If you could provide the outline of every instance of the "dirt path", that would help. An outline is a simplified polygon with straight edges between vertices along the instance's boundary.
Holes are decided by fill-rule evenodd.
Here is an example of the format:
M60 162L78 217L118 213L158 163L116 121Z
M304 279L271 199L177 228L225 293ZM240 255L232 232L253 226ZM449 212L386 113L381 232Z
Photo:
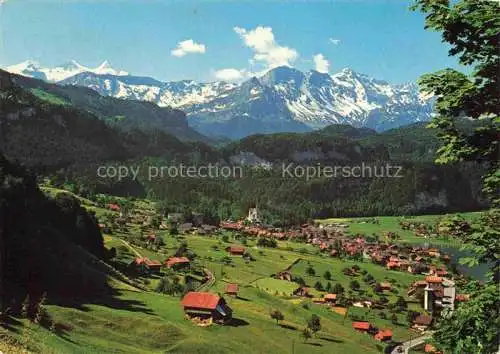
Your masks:
M118 239L127 247L132 250L132 251L137 257L142 258L143 258L141 254L132 246L126 241L120 238L116 238Z

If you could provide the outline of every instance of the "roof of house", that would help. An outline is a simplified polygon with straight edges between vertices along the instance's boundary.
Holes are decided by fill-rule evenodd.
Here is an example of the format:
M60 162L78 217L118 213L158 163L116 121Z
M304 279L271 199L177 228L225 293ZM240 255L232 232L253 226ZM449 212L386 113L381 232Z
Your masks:
M365 322L357 321L359 322L354 322L353 321L352 326L354 329L358 329L369 330L370 326L370 324L369 322Z
M392 338L392 330L390 329L385 329L383 330L379 330L375 336L374 337L375 339L380 340L386 339L388 338Z
M384 281L385 282L381 282L380 285L381 287L386 288L392 288L392 284L388 282Z
M239 246L231 246L226 249L230 252L243 253L245 251L245 247Z
M417 316L413 321L414 324L423 325L430 325L432 321L432 316L425 315L421 314L422 315Z
M226 293L237 293L239 289L239 288L238 284L227 284L226 289Z
M470 299L470 295L468 294L457 294L455 298L457 302L458 301L468 301Z
M443 279L442 277L434 276L426 276L425 279L426 282L429 283L442 283Z
M337 294L333 294L329 293L330 294L325 294L324 297L325 300L335 300L337 298Z
M117 204L115 204L111 203L113 204L108 204L108 208L112 210L118 211L120 210L120 206Z
M420 286L427 286L427 282L423 280L418 280L420 281L415 281L413 284L413 286L419 287Z
M184 297L181 302L182 306L185 307L197 308L214 310L221 299L221 297L215 294L206 292L188 292Z
M190 262L190 260L186 257L170 257L164 262L168 267L172 267L173 265L180 264L185 264Z
M135 259L135 264L138 265L144 264L148 266L161 266L161 264L159 261L155 260L150 260L149 258L143 257L139 257Z
M436 352L436 348L433 345L429 344L425 344L424 351L424 352L428 353L432 353Z

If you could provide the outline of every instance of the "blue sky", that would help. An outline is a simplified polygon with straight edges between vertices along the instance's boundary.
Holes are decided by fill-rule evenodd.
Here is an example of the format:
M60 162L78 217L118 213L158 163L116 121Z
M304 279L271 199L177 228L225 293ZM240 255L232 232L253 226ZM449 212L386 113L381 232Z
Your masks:
M394 83L413 81L424 73L447 67L457 67L456 59L447 57L447 45L441 43L439 34L424 30L424 16L407 10L411 0L271 1L207 0L203 1L157 0L128 1L28 0L7 0L0 8L0 66L12 65L27 59L37 60L44 66L54 66L74 59L86 66L96 66L106 59L116 68L138 75L147 75L163 80L193 79L199 81L209 81L219 77L241 79L278 65L285 64L304 70L316 68L334 73L345 67Z

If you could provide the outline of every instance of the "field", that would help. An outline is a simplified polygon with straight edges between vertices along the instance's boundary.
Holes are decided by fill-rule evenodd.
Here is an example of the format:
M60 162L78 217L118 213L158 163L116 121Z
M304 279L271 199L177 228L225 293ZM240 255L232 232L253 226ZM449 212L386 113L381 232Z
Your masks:
M340 284L351 297L362 296L377 298L372 289L362 278L368 273L378 282L387 281L392 283L393 291L384 294L391 304L400 296L406 297L406 290L411 283L422 277L400 272L389 271L368 261L356 262L330 258L311 245L289 241L279 241L277 249L257 247L255 240L239 238L227 231L215 236L185 235L171 235L166 229L155 233L163 239L164 245L158 250L135 246L125 240L139 232L139 225L130 224L126 233L120 231L104 235L107 248L116 247L117 255L112 265L121 271L138 255L162 261L173 254L184 241L196 256L194 263L200 268L208 268L217 280L206 290L223 294L227 283L237 283L240 289L238 297L225 297L237 321L230 326L199 327L184 318L179 296L168 296L154 291L159 281L159 276L142 276L133 280L144 288L144 291L110 277L110 282L115 290L114 299L105 301L98 298L78 308L50 304L46 307L55 321L64 325L64 330L59 335L21 320L12 324L10 334L35 351L46 353L206 353L261 353L265 352L282 353L374 353L384 351L385 344L375 341L371 336L354 331L351 326L352 318L368 320L379 328L392 328L395 342L401 342L417 334L408 329L405 312L398 313L396 324L389 310L372 310L365 308L349 307L345 316L341 308L336 310L324 305L313 304L310 299L292 296L293 291L299 287L297 283L273 279L273 275L290 267L291 275L302 278L311 289L318 281L324 287L329 283ZM380 225L364 223L362 219L348 219L350 232L380 233L398 228L397 218L379 218ZM301 333L313 313L321 317L321 330L305 343ZM229 256L224 249L230 245L244 245L254 260L246 261L240 256ZM101 217L110 212L83 198L82 203ZM154 210L154 205L146 201L136 201L133 206L143 212ZM268 315L272 309L279 309L285 316L279 325ZM359 266L359 275L345 275L342 269ZM359 290L351 290L350 285L354 279L361 285ZM312 296L321 296L326 292L312 289ZM418 304L409 302L409 308L422 311ZM408 233L400 232L405 241L413 241ZM45 188L46 192L52 195L58 190ZM332 274L328 281L324 276L326 270ZM310 267L314 269L314 276L306 270ZM427 221L436 216L424 216Z

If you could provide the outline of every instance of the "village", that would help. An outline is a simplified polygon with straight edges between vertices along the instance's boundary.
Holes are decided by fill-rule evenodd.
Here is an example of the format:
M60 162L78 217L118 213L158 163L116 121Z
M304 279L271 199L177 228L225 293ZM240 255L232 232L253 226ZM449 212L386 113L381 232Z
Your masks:
M141 277L161 278L166 273L177 279L178 275L198 276L196 286L185 287L180 302L186 318L198 326L207 326L215 324L230 324L238 314L238 308L233 308L229 299L242 299L247 285L235 276L232 282L225 281L217 293L212 288L217 276L205 264L201 267L198 255L189 252L188 245L191 239L202 237L210 239L224 240L225 246L220 249L211 247L225 254L221 262L232 268L237 258L248 264L252 263L256 249L278 249L278 242L290 242L307 245L323 258L353 264L341 270L342 276L352 279L349 283L351 290L346 291L341 285L332 286L329 281L325 287L318 281L314 284L304 279L315 273L311 265L305 270L306 277L297 275L296 266L303 261L300 257L291 264L276 272L267 274L268 278L280 283L279 288L288 288L289 292L272 291L272 287L263 286L262 289L280 297L321 307L351 319L351 330L371 336L375 342L394 343L393 330L389 324L383 327L353 313L355 308L370 311L391 309L393 317L387 316L400 331L401 323L396 312L407 311L407 329L416 337L421 336L431 330L435 316L445 316L460 303L469 299L468 295L459 292L455 283L455 278L462 282L462 276L449 270L450 257L435 247L398 243L394 230L380 235L349 234L349 223L343 222L327 223L309 223L284 230L265 225L260 220L259 209L251 207L245 219L221 221L219 225L204 224L203 215L194 213L186 223L182 213L170 213L153 228L142 229L142 240L138 252L142 247L160 250L164 240L158 241L162 232L167 232L185 240L180 250L161 259L151 259L146 256L135 257L126 268ZM415 280L399 292L393 279L377 280L359 267L367 263L381 272L389 274L397 273L406 274ZM110 204L106 207L116 215L112 220L126 219L126 223L151 224L152 215L128 213L125 217L118 204ZM370 291L361 290L356 278L362 278ZM334 269L324 274L326 280L336 278ZM270 314L270 318L280 318L279 310L275 309ZM429 343L425 348L425 352L436 352ZM103 230L111 232L109 224L100 224ZM388 297L395 299L395 304L389 304ZM249 240L255 240L255 246L249 246ZM402 229L408 229L408 225L401 223ZM414 233L422 233L419 225ZM259 286L259 280L251 284ZM226 278L225 273L221 270L221 275ZM407 309L410 303L412 310Z

